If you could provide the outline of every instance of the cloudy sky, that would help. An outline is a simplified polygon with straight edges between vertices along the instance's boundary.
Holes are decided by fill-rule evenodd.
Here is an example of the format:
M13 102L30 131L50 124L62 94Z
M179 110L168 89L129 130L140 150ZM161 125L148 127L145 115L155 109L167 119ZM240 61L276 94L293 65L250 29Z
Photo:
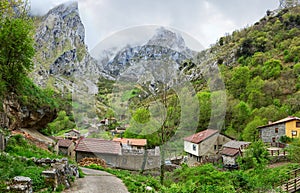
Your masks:
M78 0L79 10L86 32L86 39L89 49L93 49L99 42L119 31L133 27L144 25L158 25L171 27L190 35L194 39L198 41L206 48L217 41L217 39L226 33L230 33L237 29L240 29L254 23L264 16L267 10L273 10L277 8L279 4L279 0ZM59 4L68 1L64 0L30 0L33 14L44 14L50 9Z

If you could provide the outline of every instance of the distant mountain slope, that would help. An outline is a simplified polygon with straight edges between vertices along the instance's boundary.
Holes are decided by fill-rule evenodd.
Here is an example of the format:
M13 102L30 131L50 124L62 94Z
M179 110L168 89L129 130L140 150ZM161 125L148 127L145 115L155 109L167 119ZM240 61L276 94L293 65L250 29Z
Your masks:
M217 44L206 50L198 54L194 67L186 70L198 91L205 91L212 90L207 83L209 81L203 81L203 65L207 65L218 67L222 75L226 87L227 97L227 102L226 123L224 126L228 133L240 138L242 133L245 140L250 140L248 136L259 137L255 125L255 116L264 121L270 120L274 121L290 115L300 116L300 29L300 7L298 6L272 12L268 12L266 16L252 26L236 31L229 35L220 38ZM206 120L198 124L205 126L209 120Z
M35 68L32 76L37 84L44 87L47 86L53 87L60 90L65 86L71 86L72 82L70 82L73 76L91 75L92 80L95 84L98 75L110 78L101 70L94 59L88 53L84 40L84 27L79 16L78 5L75 1L72 3L63 4L51 9L44 17L35 17L35 22L37 27L35 36L36 44L36 55L34 59L35 64Z

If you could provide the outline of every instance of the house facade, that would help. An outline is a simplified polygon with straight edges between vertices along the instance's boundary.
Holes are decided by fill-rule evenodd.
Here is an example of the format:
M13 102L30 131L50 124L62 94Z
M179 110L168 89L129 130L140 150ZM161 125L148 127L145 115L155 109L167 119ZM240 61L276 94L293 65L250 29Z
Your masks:
M67 139L60 139L57 143L57 145L58 153L65 156L71 156L69 157L74 158L75 156L75 151L74 153L75 146L75 142L71 140Z
M216 157L216 156L220 151L223 145L228 142L232 140L232 139L224 135L220 134L218 130L217 130L208 129L192 135L188 137L184 138L184 151L188 154L190 158L188 159L192 159L198 162L202 162L206 159L210 157Z
M120 142L122 146L123 149L146 149L147 141L147 139L140 139L124 138L114 138L113 141Z
M78 162L82 159L86 157L99 157L105 160L106 164L110 165L110 166L123 169L134 170L143 170L156 169L160 167L160 155L159 148L148 150L143 150L139 149L127 151L127 149L123 149L119 141L112 141L100 139L90 138L83 138L79 140L79 141L75 149L76 155L76 161Z
M267 125L262 126L258 127L259 131L260 138L261 138L263 142L271 143L272 142L279 142L280 137L285 136L287 136L291 138L298 138L300 135L300 118L291 116L288 117L275 122L271 122Z
M221 153L223 161L223 165L230 168L233 167L237 167L237 165L238 165L236 161L237 157L242 156L244 151L250 144L250 142L238 141L232 140L223 145L223 147Z
M72 140L76 140L80 138L80 132L77 130L73 129L65 133L65 138L68 139Z

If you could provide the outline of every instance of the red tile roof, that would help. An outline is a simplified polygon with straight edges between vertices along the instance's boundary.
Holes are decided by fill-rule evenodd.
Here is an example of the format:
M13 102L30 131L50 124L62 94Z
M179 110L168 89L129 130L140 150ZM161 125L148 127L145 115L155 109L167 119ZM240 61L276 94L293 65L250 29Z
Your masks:
M113 141L119 142L123 144L127 145L127 144L135 146L146 146L147 144L147 139L140 139L124 138L114 138Z
M120 142L110 141L101 139L91 138L82 138L78 143L75 149L75 151L86 152L100 153L109 154L121 154L121 149Z
M224 147L221 152L222 155L234 156L239 153L240 150L239 149L231 148Z
M198 133L192 135L183 139L186 141L187 141L197 144L203 141L213 135L219 132L218 131L218 130L207 129L207 130L202 131Z
M66 139L60 139L58 142L58 146L61 147L68 147L72 144L72 140Z
M284 123L296 120L299 120L300 122L300 118L292 116L289 116L285 118L271 123L267 125L257 127L260 128L262 128L275 125L278 124Z

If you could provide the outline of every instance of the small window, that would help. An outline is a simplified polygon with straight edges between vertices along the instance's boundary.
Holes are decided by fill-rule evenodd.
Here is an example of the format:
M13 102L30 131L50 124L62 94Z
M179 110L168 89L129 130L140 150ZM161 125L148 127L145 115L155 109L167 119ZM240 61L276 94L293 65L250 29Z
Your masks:
M217 150L217 145L214 145L214 150Z
M276 142L276 138L274 136L272 139L272 142Z
M278 133L278 128L275 128L275 133Z
M299 128L300 128L300 122L296 122L296 127Z
M193 144L193 151L196 151L196 146L197 145Z
M292 137L296 137L297 135L297 131L295 131L293 130L291 134L292 134Z

